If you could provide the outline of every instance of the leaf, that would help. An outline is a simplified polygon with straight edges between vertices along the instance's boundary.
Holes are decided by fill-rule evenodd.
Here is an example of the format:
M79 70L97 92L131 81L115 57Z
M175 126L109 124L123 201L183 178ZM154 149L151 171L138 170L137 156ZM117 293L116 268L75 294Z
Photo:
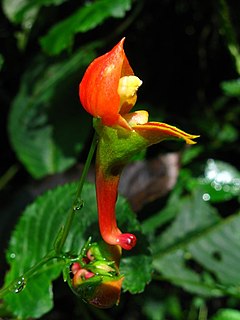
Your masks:
M123 286L124 291L130 291L130 293L134 294L143 292L146 284L147 284L151 281L152 265L152 260L149 254L147 255L141 254L136 255L138 256L133 256L125 258L122 259L121 264L121 270L124 275L124 279Z
M171 193L166 205L165 206L162 210L151 216L143 221L142 225L142 229L145 234L151 234L151 235L155 233L157 229L161 227L170 221L176 216L178 208L181 202L180 203L179 194L179 187L176 187Z
M7 0L3 0L3 9L5 13L9 20L15 23L20 23L24 21L24 19L29 21L29 18L35 18L36 15L41 6L54 5L59 5L68 0L30 0L32 1L26 0L13 0L9 1Z
M215 316L212 317L211 320L240 320L240 311L232 309L220 309Z
M229 164L225 162L212 159L208 159L205 169L204 176L199 179L200 186L208 200L211 200L212 202L216 202L229 200L236 196L240 195L240 172L236 168Z
M26 208L11 237L10 244L7 253L7 259L11 268L6 277L6 285L19 277L48 253L51 249L58 231L64 220L66 210L71 204L71 200L73 193L73 187L65 186L63 187L46 193L46 195L38 198L35 203ZM21 292L17 294L10 293L5 297L5 301L13 313L20 318L39 317L52 308L52 296L51 281L60 275L61 270L61 266L54 268L54 272L49 269L37 276L26 280L27 284L26 288Z
M46 175L64 171L75 163L87 136L89 132L91 124L91 119L81 106L78 99L78 84L80 80L79 74L82 68L86 66L95 56L93 47L83 48L69 59L57 64L48 66L42 58L38 58L30 67L23 76L19 92L14 100L10 113L8 127L12 145L19 159L34 178L40 178Z
M190 163L201 154L204 150L203 146L195 145L197 146L192 147L188 147L185 149L184 150L181 157L181 164L184 165L184 166L189 164Z
M32 266L38 262L53 248L53 244L60 229L63 225L66 218L66 214L71 206L76 191L77 185L72 183L54 189L37 198L35 202L27 207L17 225L12 235L7 253L7 260L10 266L10 270L7 274L4 284L8 284L17 279ZM17 294L12 293L8 293L4 298L5 303L14 315L22 319L32 318L37 318L51 309L53 304L52 287L51 282L59 276L63 266L61 261L53 260L43 267L39 274L26 280L26 288ZM85 184L82 195L82 199L84 199L84 207L76 213L70 233L65 244L64 251L78 254L88 238L92 235L94 242L99 239L95 193L95 186L92 184ZM122 229L130 231L137 232L139 236L139 250L125 257L120 268L129 273L125 275L126 279L133 278L136 274L134 269L136 260L142 263L142 272L144 272L144 278L140 272L141 277L137 280L138 288L142 289L150 277L148 266L150 259L150 255L147 249L147 241L141 240L140 227L134 215L131 211L126 201L121 197L118 199L117 208L119 224ZM132 284L126 281L123 289L132 291Z
M189 291L206 296L220 296L227 293L239 296L240 278L238 268L240 261L240 246L238 230L240 226L240 214L234 215L226 219L220 219L216 211L207 203L203 201L200 194L196 193L192 198L186 198L178 209L178 213L176 219L162 235L155 239L153 250L154 259L153 264L157 271L159 271L164 278L175 284L180 286Z
M225 81L221 83L221 88L226 95L228 96L235 97L239 97L240 95L240 79L235 79L233 80Z
M81 32L86 32L94 28L105 21L108 17L120 18L124 17L126 11L130 10L131 6L131 0L117 0L113 1L105 0L96 0L98 1L91 2L82 7L69 17L61 22L57 23L45 36L40 39L40 43L42 47L48 54L52 55L56 55L68 48L72 46L75 34Z
M151 281L151 277L153 269L152 264L152 259L150 251L147 245L148 243L146 239L142 234L136 237L138 238L137 246L129 254L125 256L121 259L120 268L121 272L124 274L123 289L124 291L128 291L133 294L139 293L143 292L146 285Z

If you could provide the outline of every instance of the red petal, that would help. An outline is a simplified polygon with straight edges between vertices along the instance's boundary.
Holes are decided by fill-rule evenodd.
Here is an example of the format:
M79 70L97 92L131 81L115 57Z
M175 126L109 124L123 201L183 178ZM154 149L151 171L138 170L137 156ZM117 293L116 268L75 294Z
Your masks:
M111 51L97 58L89 65L79 86L79 94L81 102L86 111L90 113L93 116L102 118L104 124L112 126L118 122L119 118L120 98L117 92L120 77L124 75L133 75L133 72L125 55L124 48L123 50L124 37Z

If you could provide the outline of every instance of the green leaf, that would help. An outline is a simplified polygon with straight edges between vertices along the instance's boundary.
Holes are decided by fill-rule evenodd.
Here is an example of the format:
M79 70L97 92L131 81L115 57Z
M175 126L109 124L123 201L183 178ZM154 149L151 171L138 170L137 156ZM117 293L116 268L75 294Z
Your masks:
M105 21L108 17L120 18L124 17L126 11L130 10L131 6L131 0L117 0L113 1L105 0L96 0L98 1L91 2L82 7L69 17L61 22L55 25L45 36L41 38L40 42L42 47L48 54L52 55L56 55L68 48L72 46L74 38L75 33L86 32L94 28Z
M75 163L91 127L91 118L83 109L80 104L78 96L78 84L81 79L79 75L81 71L95 56L93 48L83 48L69 59L57 64L47 65L42 58L38 58L30 67L23 76L19 92L14 101L10 112L9 121L9 133L12 145L19 159L34 178L40 178L46 175L64 171Z
M133 294L140 293L144 291L146 284L150 282L152 274L153 269L152 262L152 257L149 249L147 246L148 243L146 239L143 235L139 234L137 237L137 246L131 251L130 251L129 255L124 256L121 260L120 266L120 270L124 275L123 290L128 291Z
M228 96L235 97L239 97L240 95L240 79L233 79L235 80L225 81L221 83L221 87L224 93Z
M147 255L141 254L139 253L138 255L130 256L122 259L121 264L121 271L124 275L124 279L123 286L124 291L129 291L133 294L140 293L144 291L145 285L151 281L152 265L152 260L149 254Z
M185 149L182 155L181 160L182 165L188 165L190 163L204 151L204 150L203 146L199 146L197 145L193 147L189 147Z
M204 176L200 178L198 182L199 182L200 186L203 191L204 195L207 200L211 200L212 202L216 202L229 200L236 196L240 195L240 172L234 167L228 163L219 160L209 159L207 162L205 169Z
M220 309L215 316L210 319L212 320L240 320L240 311L232 309Z
M175 190L172 191L165 207L160 211L146 219L142 222L142 229L145 234L149 234L153 235L156 231L156 230L164 225L173 219L176 215L178 206L180 205L179 192L180 188L176 186Z
M189 291L206 296L219 296L227 293L239 296L240 278L238 268L240 261L240 242L238 230L240 226L240 214L234 215L226 219L221 219L213 208L207 203L202 200L201 194L196 193L192 198L190 197L183 200L175 220L166 230L162 235L155 239L153 247L154 260L153 265L163 278L168 280L175 284L180 286Z
M16 0L7 1L9 0L3 0L3 9L6 15L10 21L17 23L24 22L24 20L28 22L29 24L29 19L31 18L35 18L36 15L41 6L55 5L59 5L68 0L20 0L22 1Z
M77 186L74 182L49 191L44 195L37 198L35 202L27 207L17 225L12 235L7 253L7 260L10 266L10 270L7 274L4 284L8 284L17 279L31 267L41 260L53 247L56 238L59 231L63 225L68 211L72 204ZM22 319L32 318L36 318L47 312L52 308L53 301L51 282L59 276L63 266L62 261L51 260L48 264L41 268L41 272L29 278L25 277L26 285L25 289L18 293L7 293L4 300L8 308L16 316ZM120 196L117 205L117 216L120 228L132 232L138 232L139 244L135 251L125 257L125 250L123 253L123 260L121 264L121 272L126 272L126 281L124 285L125 290L133 291L131 283L127 283L129 278L133 279L136 274L135 265L136 260L141 263L140 278L136 280L137 286L135 292L143 288L150 277L150 269L148 265L150 262L150 254L147 248L147 242L143 240L140 231L140 227L134 215L131 211L126 201ZM87 239L92 236L94 241L100 238L98 230L97 212L95 194L95 186L92 184L85 184L82 195L84 202L84 207L76 213L70 233L65 244L64 251L74 254L79 254Z

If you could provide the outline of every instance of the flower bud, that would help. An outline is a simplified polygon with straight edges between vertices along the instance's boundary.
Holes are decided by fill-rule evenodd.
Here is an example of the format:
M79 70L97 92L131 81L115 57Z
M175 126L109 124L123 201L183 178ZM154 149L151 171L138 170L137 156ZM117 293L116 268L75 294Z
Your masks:
M91 278L80 285L76 288L77 294L86 302L99 308L109 308L119 303L120 299L121 290L122 282L124 278L122 277L115 278L103 277L96 276Z
M121 291L122 282L124 278L119 272L119 265L121 254L121 248L118 246L111 246L103 242L99 243L90 243L90 239L83 248L79 257L75 258L74 262L71 266L72 279L68 279L68 282L73 292L86 302L99 308L108 308L119 303Z

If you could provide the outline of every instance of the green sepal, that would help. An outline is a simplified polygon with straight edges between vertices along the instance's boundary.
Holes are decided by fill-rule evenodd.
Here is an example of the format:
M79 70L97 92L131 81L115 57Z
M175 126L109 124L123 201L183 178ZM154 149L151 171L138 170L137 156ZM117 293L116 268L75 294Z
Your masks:
M148 147L149 143L148 140L143 137L133 130L132 131L118 126L115 127L103 126L100 119L95 118L93 121L93 125L99 136L98 149L98 155L97 160L100 165L101 163L101 168L103 168L111 174L115 175L115 171L118 172L120 168L121 168L129 162L133 156Z
M112 277L112 274L116 274L116 271L114 267L115 262L113 261L109 261L101 260L103 261L98 261L90 262L88 266L88 270L96 274L97 275L104 276L108 276Z

